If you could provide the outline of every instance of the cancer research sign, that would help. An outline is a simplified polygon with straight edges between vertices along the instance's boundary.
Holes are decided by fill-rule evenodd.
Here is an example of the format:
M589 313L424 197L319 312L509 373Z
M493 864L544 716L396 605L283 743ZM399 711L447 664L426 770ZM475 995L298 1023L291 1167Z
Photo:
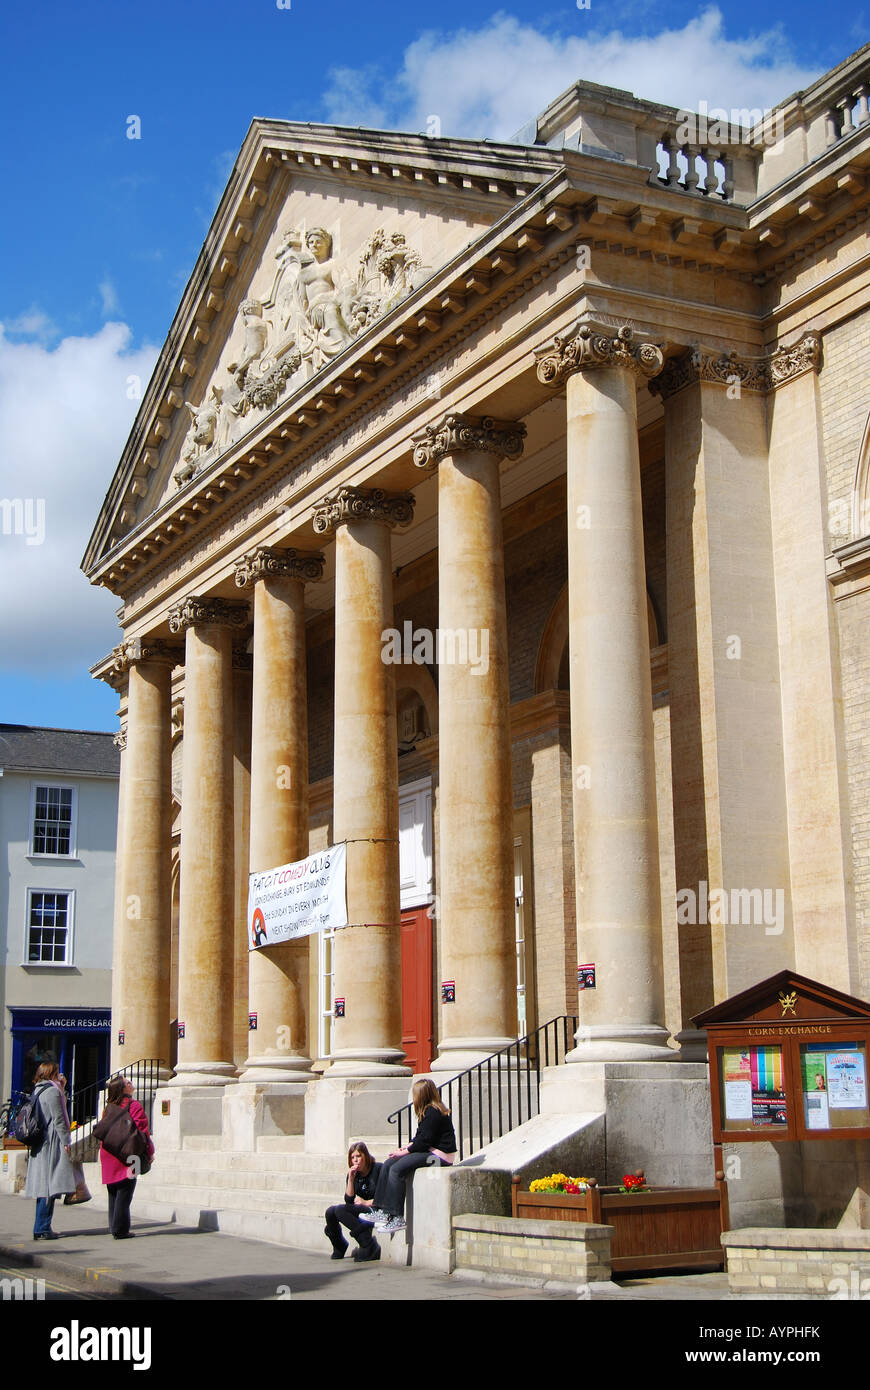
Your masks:
M302 860L249 876L248 920L249 928L249 950L297 939L317 932L348 925L346 905L346 844L339 844Z

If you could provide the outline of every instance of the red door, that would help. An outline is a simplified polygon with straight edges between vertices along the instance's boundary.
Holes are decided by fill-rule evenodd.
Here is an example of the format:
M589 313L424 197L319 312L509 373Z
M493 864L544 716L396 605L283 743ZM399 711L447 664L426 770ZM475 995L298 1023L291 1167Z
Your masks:
M402 1041L408 1064L415 1074L427 1072L430 1068L432 1051L432 920L426 907L403 911L401 918Z

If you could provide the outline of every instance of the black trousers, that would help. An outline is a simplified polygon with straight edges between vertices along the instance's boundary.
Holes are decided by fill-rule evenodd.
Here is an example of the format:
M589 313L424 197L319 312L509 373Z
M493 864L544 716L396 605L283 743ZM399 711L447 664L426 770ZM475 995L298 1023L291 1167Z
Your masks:
M135 1177L114 1183L107 1184L109 1211L109 1223L111 1234L115 1236L123 1236L128 1234L130 1230L130 1209L136 1182Z
M346 1202L328 1207L325 1214L326 1232L334 1248L341 1249L345 1242L340 1227L344 1226L353 1237L358 1241L360 1248L366 1248L372 1244L374 1237L374 1229L372 1225L359 1220L359 1213L366 1209Z
M377 1185L374 1200L374 1208L387 1212L392 1216L403 1216L404 1212L407 1180L410 1174L418 1168L426 1166L445 1166L442 1160L429 1152L423 1153L412 1153L395 1158L389 1158L384 1162Z

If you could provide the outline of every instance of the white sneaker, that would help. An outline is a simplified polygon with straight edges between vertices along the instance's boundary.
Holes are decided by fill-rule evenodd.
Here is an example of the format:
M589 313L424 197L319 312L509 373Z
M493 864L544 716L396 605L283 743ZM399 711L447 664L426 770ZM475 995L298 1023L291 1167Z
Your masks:
M375 1220L374 1224L376 1229L384 1230L388 1228L390 1221L394 1219L389 1212L378 1211L375 1216Z
M400 1216L394 1216L389 1218L388 1223L382 1228L388 1233L392 1233L405 1230L406 1226L406 1222L404 1218Z
M378 1213L377 1213L371 1209L369 1209L359 1215L358 1219L362 1222L368 1224L374 1224Z

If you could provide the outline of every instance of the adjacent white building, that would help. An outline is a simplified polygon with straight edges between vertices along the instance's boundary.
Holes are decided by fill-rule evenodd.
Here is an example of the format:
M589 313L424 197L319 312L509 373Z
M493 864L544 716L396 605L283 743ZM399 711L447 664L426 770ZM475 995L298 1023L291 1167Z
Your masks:
M29 1088L36 1065L47 1056L57 1059L74 1093L107 1075L109 1058L113 904L120 753L111 734L0 724L0 843L6 871L6 891L0 894L0 997L3 1018L0 1036L0 1082L3 1098L15 1090Z

